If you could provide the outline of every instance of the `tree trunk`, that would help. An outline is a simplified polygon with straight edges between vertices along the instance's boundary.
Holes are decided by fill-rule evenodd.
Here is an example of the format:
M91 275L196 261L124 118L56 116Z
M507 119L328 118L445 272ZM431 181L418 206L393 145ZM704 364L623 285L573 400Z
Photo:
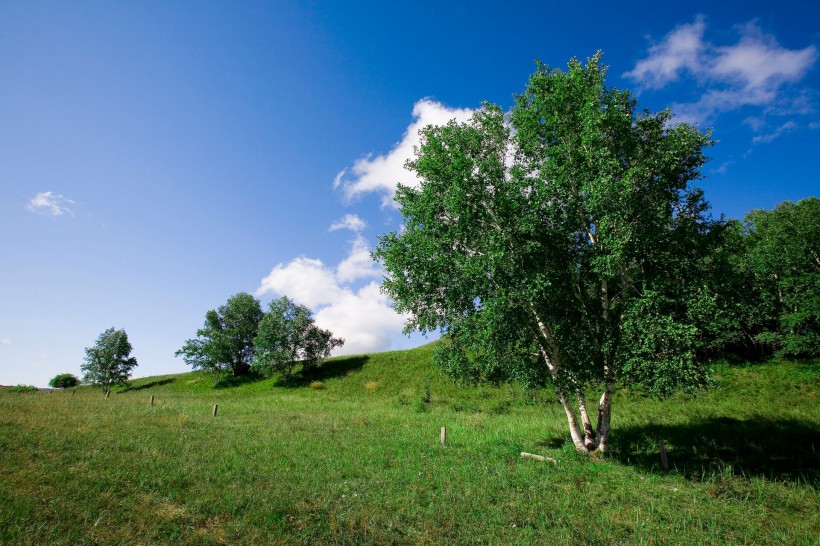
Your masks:
M606 452L608 441L608 435L610 430L611 414L611 406L614 387L612 383L607 383L604 391L599 402L598 413L598 430L596 438L597 450L602 453Z

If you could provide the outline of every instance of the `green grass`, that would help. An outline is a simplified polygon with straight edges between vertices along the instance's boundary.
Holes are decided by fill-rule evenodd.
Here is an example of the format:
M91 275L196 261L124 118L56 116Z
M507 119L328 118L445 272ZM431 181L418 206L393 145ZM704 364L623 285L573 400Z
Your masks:
M611 454L604 458L577 456L568 444L564 415L548 391L528 392L508 386L464 388L440 377L430 362L431 346L411 351L332 359L313 374L284 387L271 378L214 389L211 377L196 373L139 379L105 399L100 391L85 388L33 395L0 391L0 543L7 544L592 544L817 544L820 533L820 403L820 362L775 362L745 367L717 367L715 388L697 397L678 396L662 403L626 392L615 397ZM518 457L522 450L557 458L557 465ZM671 468L662 470L657 440L666 442ZM448 448L439 446L439 426L447 426ZM217 418L211 418L213 404L220 404Z

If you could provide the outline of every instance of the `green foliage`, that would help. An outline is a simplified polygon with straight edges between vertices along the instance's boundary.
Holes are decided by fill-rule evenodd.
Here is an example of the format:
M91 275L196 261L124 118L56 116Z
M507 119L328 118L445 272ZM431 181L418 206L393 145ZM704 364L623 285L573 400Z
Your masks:
M38 391L37 387L28 385L17 385L15 386L11 386L6 388L7 392L22 393L35 393Z
M761 330L755 340L772 347L780 356L799 357L820 355L820 245L820 199L812 197L795 203L788 201L781 203L773 211L755 210L746 215L747 244L743 264L759 290L757 305L760 313L756 326Z
M240 376L249 373L255 353L253 341L262 318L263 314L259 301L247 293L240 293L231 297L216 310L209 310L206 314L204 327L196 331L197 337L186 341L183 347L176 352L176 356L182 356L186 363L196 370L202 370L214 375L216 383L224 375Z
M260 322L256 336L253 341L256 357L253 366L266 374L281 373L285 381L289 381L294 367L298 362L304 371L309 371L315 368L320 360L327 357L333 349L344 344L344 339L334 338L329 330L324 330L316 326L311 312L306 306L298 305L286 297L271 301L269 309Z
M81 368L84 373L83 381L89 384L101 386L107 392L115 385L125 385L132 372L133 368L137 366L137 359L130 356L132 348L124 329L117 330L112 327L103 332L97 339L94 346L85 349L85 361Z
M438 360L448 373L471 380L490 381L514 380L533 386L553 381L563 402L591 385L605 384L610 395L615 386L638 382L648 391L661 396L680 388L695 389L706 383L707 369L694 358L702 338L690 311L706 285L705 268L698 265L710 255L714 223L706 217L707 204L689 182L698 178L710 136L687 124L672 124L670 112L641 113L630 93L604 86L605 71L597 54L584 65L573 59L565 72L540 65L509 115L489 103L467 122L424 128L416 158L406 164L423 181L418 188L399 186L396 196L404 217L404 231L383 236L375 255L390 273L383 286L400 312L410 313L407 329L444 330L451 341L439 348ZM601 402L598 432L608 428L608 401ZM586 449L602 440L587 429Z
M53 378L49 382L49 386L56 388L69 388L77 386L81 383L78 378L72 374L68 373L63 374L59 374Z

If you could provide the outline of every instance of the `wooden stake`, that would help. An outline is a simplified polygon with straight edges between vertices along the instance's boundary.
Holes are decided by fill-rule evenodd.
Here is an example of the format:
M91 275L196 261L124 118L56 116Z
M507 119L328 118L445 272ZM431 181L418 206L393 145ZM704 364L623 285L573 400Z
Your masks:
M105 398L108 399L110 394L110 389L108 390L106 390Z
M658 445L661 459L664 469L669 470L669 464L667 454L663 440L659 440Z
M218 408L218 404L215 404L213 408L212 415L212 417L216 417L217 415Z
M442 448L446 448L446 427L442 426L440 430L440 440Z
M153 407L154 405L154 395L152 394L150 398L150 406Z
M557 465L557 460L553 458L547 457L540 455L525 452L521 452L519 456L526 458L531 458L539 461L550 462Z

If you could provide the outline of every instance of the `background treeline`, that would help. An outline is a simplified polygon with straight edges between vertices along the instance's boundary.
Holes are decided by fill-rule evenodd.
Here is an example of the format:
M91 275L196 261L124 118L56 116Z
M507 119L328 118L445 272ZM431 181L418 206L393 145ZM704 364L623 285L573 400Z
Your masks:
M795 203L785 201L771 210L754 210L747 214L743 221L733 220L718 223L711 232L714 250L703 265L711 289L704 290L694 311L702 333L701 351L706 356L724 354L747 358L757 358L772 355L784 357L810 357L820 355L820 230L820 200L813 196Z

